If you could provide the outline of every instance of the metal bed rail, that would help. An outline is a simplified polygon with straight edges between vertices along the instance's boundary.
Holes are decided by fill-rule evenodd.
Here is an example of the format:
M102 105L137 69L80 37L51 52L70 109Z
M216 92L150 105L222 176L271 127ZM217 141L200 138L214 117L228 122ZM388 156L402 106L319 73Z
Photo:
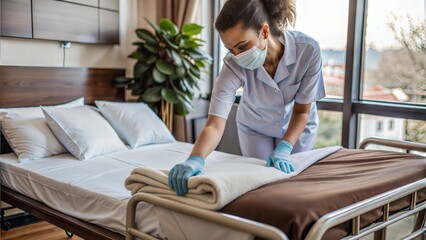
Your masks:
M388 139L380 137L371 137L364 139L360 144L359 149L366 149L367 146L372 144L379 145L396 148L408 150L406 151L408 152L412 150L426 152L426 144L424 143L408 142L410 141L398 140Z
M134 240L135 236L143 239L150 240L157 239L136 229L135 220L136 210L138 203L142 201L183 214L201 219L227 227L236 230L248 233L265 239L278 240L288 240L287 236L281 231L279 229L269 225L231 215L203 209L176 202L145 193L138 193L130 198L127 206L126 223L126 231L125 240Z
M405 240L413 239L416 237L423 236L426 232L425 222L426 202L417 204L417 192L426 188L426 177L420 180L375 196L362 201L326 214L319 219L310 230L305 240L319 240L331 228L341 223L352 220L352 234L343 240L358 239L369 234L374 233L374 239L386 239L386 227L411 215L418 214L416 223L411 233L403 238ZM230 215L198 208L166 199L143 193L136 193L129 201L127 206L126 225L126 240L133 240L137 237L149 240L157 239L150 235L142 232L136 229L135 221L136 209L139 202L146 202L154 205L160 207L208 221L236 230L242 231L264 239L281 240L287 240L288 238L282 231L272 226L254 221ZM404 141L387 139L376 137L370 137L361 142L360 148L365 149L367 145L374 144L409 150L426 151L426 144ZM382 221L372 224L360 230L360 216L363 214L379 207L383 207L383 213ZM403 210L390 215L389 211L390 203L396 200L409 196L411 194L411 203L408 209Z
M352 233L353 234L343 239L347 240L352 239L358 239L385 228L389 225L409 216L426 210L426 201L416 205L417 199L417 192L426 188L426 178L423 179L418 181L401 187L384 193L329 213L321 217L312 227L307 235L306 240L320 240L327 230L339 224L352 220ZM364 229L360 230L360 217L361 215L379 207L383 207L384 212L382 221L374 224ZM408 210L404 210L389 216L389 207L390 203L407 196L411 194L411 204ZM417 217L417 223L413 232L409 235L409 239L419 236L425 232L426 228L424 225L424 217L422 213ZM387 235L384 231L383 235Z

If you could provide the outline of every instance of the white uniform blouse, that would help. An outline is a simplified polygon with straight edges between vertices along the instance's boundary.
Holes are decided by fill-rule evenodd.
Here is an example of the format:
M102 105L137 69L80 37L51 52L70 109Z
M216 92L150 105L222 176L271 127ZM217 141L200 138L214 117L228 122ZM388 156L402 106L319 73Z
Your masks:
M312 149L315 141L318 125L317 109L315 102L325 96L325 92L321 68L321 51L318 43L310 37L300 32L285 30L278 39L286 47L273 79L263 67L253 70L244 69L235 63L229 55L224 58L224 64L214 86L209 110L209 114L227 119L235 97L236 90L242 86L244 89L242 99L238 108L236 120L239 128L244 127L264 135L281 139L287 129L293 108L294 102L304 104L311 103L311 110L307 125L303 133L294 147L293 153Z

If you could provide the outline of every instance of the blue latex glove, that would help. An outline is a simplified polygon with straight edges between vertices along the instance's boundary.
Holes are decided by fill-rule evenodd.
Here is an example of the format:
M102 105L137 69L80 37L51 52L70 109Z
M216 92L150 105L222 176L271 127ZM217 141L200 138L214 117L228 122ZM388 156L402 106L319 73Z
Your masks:
M287 173L294 172L294 167L290 161L289 160L290 155L293 148L292 144L287 141L283 140L282 140L271 154L268 159L266 167L270 167L272 166L281 171Z
M168 177L168 181L170 188L175 190L178 195L181 196L185 195L188 191L188 179L193 176L200 174L202 174L204 166L204 159L200 156L190 156L186 161L181 163L174 166L169 173Z

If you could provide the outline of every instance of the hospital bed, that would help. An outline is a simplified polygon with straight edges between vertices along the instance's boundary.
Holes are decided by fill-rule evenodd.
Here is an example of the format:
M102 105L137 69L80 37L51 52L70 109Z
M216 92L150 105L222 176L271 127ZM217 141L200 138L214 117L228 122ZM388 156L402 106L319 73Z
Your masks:
M293 240L303 237L307 239L330 239L343 238L349 234L345 239L356 239L375 231L375 239L386 239L386 226L410 215L415 215L416 223L408 239L423 236L425 231L426 163L424 158L404 153L389 153L378 151L350 150L345 149L316 164L301 174L285 182L273 183L247 193L217 212L200 209L141 193L136 194L127 201L126 227L125 231L126 239L137 237L144 239L155 239L154 237L139 230L136 222L141 219L136 208L146 203L184 215L233 230L266 239L287 239L286 231ZM54 104L67 101L79 96L85 96L90 104L95 99L110 100L123 100L122 94L110 86L110 80L124 73L120 70L95 69L30 68L23 67L0 67L0 108ZM349 195L349 201L331 205L335 209L325 208L317 212L302 223L294 220L298 218L297 212L307 215L313 209L298 205L296 210L288 214L294 218L287 219L283 214L290 209L272 207L269 211L259 208L266 213L266 216L252 207L257 206L266 200L258 197L266 194L275 197L285 197L285 192L276 190L285 187L298 189L318 179L324 180L316 184L323 190L336 187L331 183L343 181L341 187L362 186L358 183L346 183L342 180L349 176L343 176L328 180L323 177L331 172L322 171L324 175L317 175L328 166L338 167L347 162L354 164L369 157L383 163L383 170L380 182L381 189L370 186L369 192L361 196ZM84 221L47 206L42 202L32 199L11 186L5 187L2 182L1 199L40 218L87 239L124 239L124 234L92 223L97 221ZM424 144L373 138L363 142L360 147L364 148L369 144L380 144L409 150L424 151L426 148ZM395 163L402 164L406 160L412 172L401 174L404 178L394 178L397 172L392 175L388 174L395 170ZM331 197L333 193L317 198L330 203L338 203L341 199ZM11 152L3 138L1 144L1 153ZM292 194L301 199L313 189L304 192ZM384 184L388 179L394 179L390 185ZM366 170L366 178L354 178L366 180L370 178ZM295 196L288 201L294 201L299 198ZM349 167L346 173L354 174ZM338 196L347 194L347 192L340 192ZM371 167L372 162L365 162ZM354 189L355 193L361 189Z

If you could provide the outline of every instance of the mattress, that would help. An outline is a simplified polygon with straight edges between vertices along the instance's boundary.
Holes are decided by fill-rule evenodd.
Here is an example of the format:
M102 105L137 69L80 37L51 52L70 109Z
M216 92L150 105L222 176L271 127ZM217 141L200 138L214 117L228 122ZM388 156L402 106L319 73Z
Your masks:
M243 195L220 210L222 212L269 224L280 229L288 235L290 239L304 239L309 230L318 219L325 214L382 193L421 179L426 178L426 158L419 156L392 152L343 149L321 160L300 174L290 179L273 183L254 190ZM323 239L339 239L347 235L351 230L351 223L346 223L329 230ZM361 225L365 226L379 219L382 215L382 209L377 209L361 216ZM408 197L391 203L390 208L391 212L407 207L410 199ZM426 188L418 193L418 201L424 201L426 197Z
M148 166L159 169L170 169L176 164L185 160L194 145L181 142L176 143L148 145L126 151L112 153L86 160L80 161L68 154L63 154L36 160L19 163L14 153L0 155L0 176L1 184L9 188L41 202L54 209L69 215L124 235L125 231L125 222L126 206L131 194L124 186L124 181L135 167ZM137 228L158 238L181 239L198 239L202 237L206 239L252 239L250 235L213 224L144 203L139 203L136 217ZM226 157L227 153L215 152L209 157ZM205 236L205 231L211 232L210 236Z

